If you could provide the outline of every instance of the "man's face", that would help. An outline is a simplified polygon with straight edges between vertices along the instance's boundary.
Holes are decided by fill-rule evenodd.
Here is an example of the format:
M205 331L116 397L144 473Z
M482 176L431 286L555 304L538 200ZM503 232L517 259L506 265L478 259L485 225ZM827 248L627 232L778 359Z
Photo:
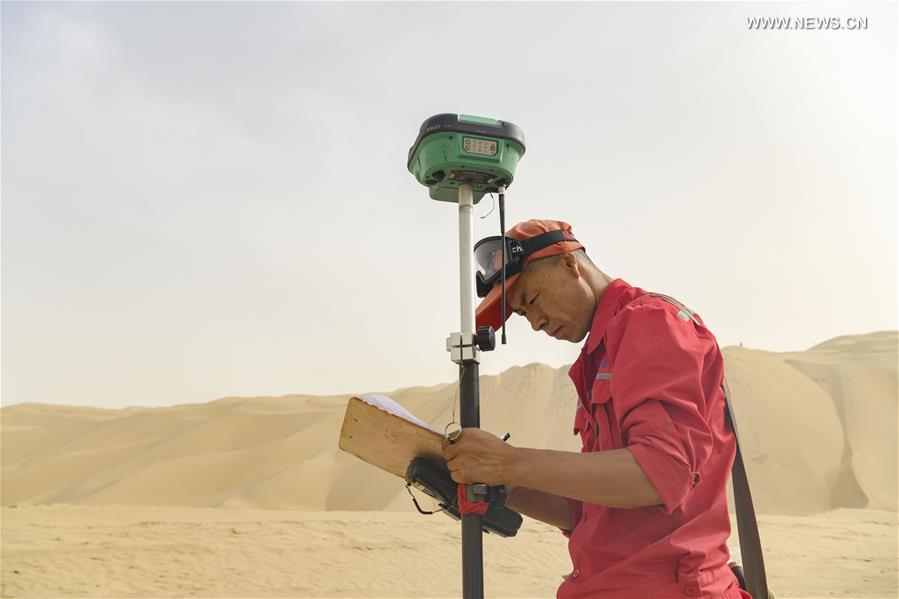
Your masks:
M583 267L572 252L534 261L527 266L507 292L507 304L511 310L528 319L534 331L542 331L555 338L576 343L581 341L589 332L596 305L596 297L584 277Z

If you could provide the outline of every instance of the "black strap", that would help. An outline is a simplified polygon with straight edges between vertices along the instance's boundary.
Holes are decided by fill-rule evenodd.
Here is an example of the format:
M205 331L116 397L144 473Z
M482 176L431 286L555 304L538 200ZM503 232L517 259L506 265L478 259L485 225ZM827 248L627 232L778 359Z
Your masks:
M734 432L736 443L736 452L732 470L732 479L740 545L747 590L754 599L768 599L768 590L763 552L747 474L742 456L739 439L731 405L729 389L725 380L722 384L726 399L725 415Z
M445 505L441 503L441 510L427 511L423 510L419 504L416 497L411 491L410 486L412 484L407 482L406 489L409 494L412 498L414 504L418 511L422 514L426 515L430 515L444 511L447 509Z
M738 432L731 402L729 387L725 378L721 384L725 398L725 417L734 432L736 447L736 452L732 470L732 481L740 545L747 590L754 599L765 599L769 597L763 553L748 478L742 456ZM693 312L680 302L666 295L653 293L649 295L672 304L682 313L697 325L704 326L696 318Z
M555 229L520 241L521 246L524 251L525 257L539 250L559 242L571 241L572 242L578 242L569 232L559 229Z

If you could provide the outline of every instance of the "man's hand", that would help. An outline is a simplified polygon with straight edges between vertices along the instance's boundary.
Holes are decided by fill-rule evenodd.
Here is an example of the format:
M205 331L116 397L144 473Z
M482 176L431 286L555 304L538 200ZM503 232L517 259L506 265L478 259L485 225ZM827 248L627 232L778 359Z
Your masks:
M510 486L517 465L518 449L504 442L494 435L479 428L464 428L461 435L453 442L443 439L443 456L451 473L451 478L458 483L483 483L493 486L506 484Z

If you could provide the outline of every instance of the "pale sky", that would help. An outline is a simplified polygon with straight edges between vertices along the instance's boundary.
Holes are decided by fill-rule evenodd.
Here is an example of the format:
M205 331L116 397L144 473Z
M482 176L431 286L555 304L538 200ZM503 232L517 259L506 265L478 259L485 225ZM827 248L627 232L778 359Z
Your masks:
M897 77L896 3L488 4L388 3L153 3L55 4L2 2L2 403L41 402L115 407L202 402L233 395L336 394L448 382L457 374L444 348L444 337L459 328L456 206L433 201L405 168L406 154L424 118L446 111L507 119L523 128L528 147L506 199L508 224L534 217L567 220L601 270L640 287L673 295L700 313L722 346L737 344L776 351L801 350L836 336L897 328ZM483 374L534 361L557 366L573 361L579 347L532 332L524 319L512 317L508 345L482 357ZM868 17L865 31L754 31L745 23L750 16ZM498 233L497 212L476 223L477 238ZM492 208L488 197L475 208L480 217Z

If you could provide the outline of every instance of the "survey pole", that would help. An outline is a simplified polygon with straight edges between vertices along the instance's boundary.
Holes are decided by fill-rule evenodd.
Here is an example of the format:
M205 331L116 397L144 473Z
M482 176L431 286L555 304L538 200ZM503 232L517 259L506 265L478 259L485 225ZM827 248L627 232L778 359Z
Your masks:
M470 336L473 332L474 317L473 294L474 269L473 260L473 200L472 187L466 183L459 187L458 211L459 215L460 312L461 320L460 325L463 338ZM461 516L462 536L463 594L464 599L481 599L483 595L483 537L480 513L472 513ZM459 368L460 426L464 428L479 427L479 366L476 358L460 360Z
M460 331L450 333L445 348L459 368L459 425L463 428L479 428L479 351L489 351L495 348L494 330L486 325L476 332L474 300L476 286L473 228L473 207L487 193L500 193L500 204L505 190L512 182L517 164L525 150L523 134L519 127L506 121L472 115L441 113L424 120L407 157L407 168L419 182L429 188L429 196L434 200L457 203L459 222ZM504 507L504 489L479 483L460 487L452 483L447 485L416 457L407 473L407 483L412 482L444 499L444 509L449 515L460 514L462 530L463 599L483 599L483 525L503 536L514 536L521 523L521 516ZM466 501L489 505L484 517L477 513L463 514L458 500L460 488ZM437 487L457 487L455 495L437 490Z

